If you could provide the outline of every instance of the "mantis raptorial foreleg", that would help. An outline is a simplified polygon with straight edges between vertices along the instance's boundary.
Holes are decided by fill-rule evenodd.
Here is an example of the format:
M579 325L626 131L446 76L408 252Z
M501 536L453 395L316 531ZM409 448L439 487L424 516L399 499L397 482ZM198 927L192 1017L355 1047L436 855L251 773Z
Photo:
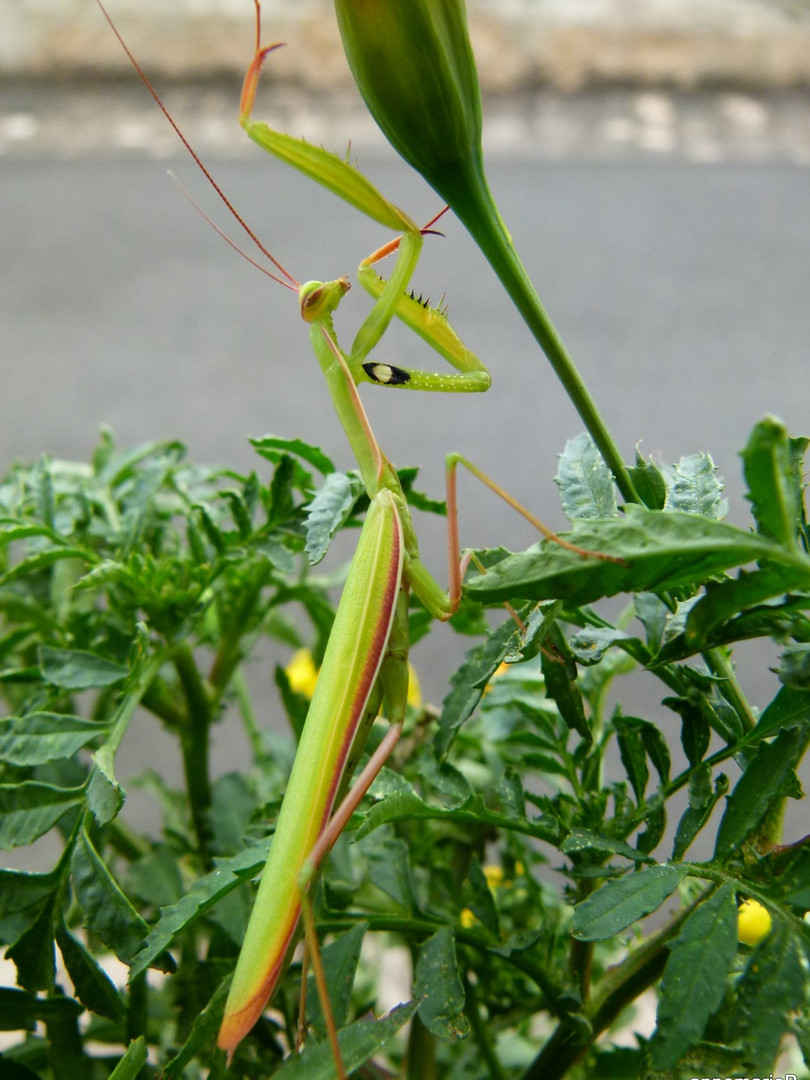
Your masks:
M348 279L300 284L273 258L280 283L297 289L302 317L309 324L311 343L341 423L353 450L370 504L335 619L227 1001L217 1044L230 1054L260 1016L284 972L297 937L302 902L317 867L368 788L397 739L405 715L408 675L407 610L411 590L437 619L448 619L459 603L462 572L455 519L455 467L462 463L481 476L465 459L451 455L448 460L449 588L445 591L422 564L407 502L396 472L375 439L358 394L359 382L444 392L486 390L491 380L485 367L452 330L443 312L408 296L407 289L422 247L423 230L379 193L360 173L341 158L252 120L251 111L263 61L275 46L261 47L258 4L256 0L257 42L242 94L241 123L254 141L399 235L360 264L359 279L376 301L346 353L340 348L333 321L334 312L349 287ZM444 374L398 367L369 359L394 316L400 318L448 362L453 370ZM343 798L349 775L361 753L368 730L381 706L392 725L350 794ZM389 253L397 256L391 277L385 282L373 268ZM218 192L222 193L170 117L174 128ZM222 195L235 217L260 248L258 240ZM337 1075L346 1075L335 1047Z

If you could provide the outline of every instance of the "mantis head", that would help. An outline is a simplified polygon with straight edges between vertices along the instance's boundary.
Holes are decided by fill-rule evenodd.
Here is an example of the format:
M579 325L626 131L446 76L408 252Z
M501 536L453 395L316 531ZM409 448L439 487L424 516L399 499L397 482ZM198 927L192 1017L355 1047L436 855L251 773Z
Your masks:
M302 319L309 323L316 323L321 319L329 316L335 311L343 297L350 288L350 283L347 277L343 277L330 282L309 281L301 285L299 289L299 302Z

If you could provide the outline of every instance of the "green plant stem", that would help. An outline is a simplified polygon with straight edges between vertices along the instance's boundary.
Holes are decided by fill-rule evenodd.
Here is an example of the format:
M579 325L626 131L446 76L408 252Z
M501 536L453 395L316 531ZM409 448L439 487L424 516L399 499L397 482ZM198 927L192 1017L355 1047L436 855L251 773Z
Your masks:
M466 1000L465 1014L469 1017L473 1035L489 1070L490 1080L508 1080L507 1074L501 1065L495 1047L490 1028L481 1016L475 987L466 976L463 980Z
M172 693L172 688L162 679L156 677L149 686L143 695L141 703L147 709L160 719L173 733L180 733L185 725L186 716L178 701Z
M628 502L641 502L616 445L579 371L547 314L517 253L511 238L497 210L483 174L479 169L471 169L462 182L453 185L452 208L468 230L486 257L546 356L611 472L624 499Z
M212 718L210 702L191 649L186 645L179 645L172 656L186 699L187 717L180 734L186 786L188 793L193 827L199 848L205 862L210 864L208 849L209 826L207 816L211 803L211 788L209 766L210 729Z
M594 948L594 943L590 941L581 941L572 937L569 954L569 975L576 981L582 1003L587 1002L590 995ZM584 879L578 885L578 902L582 902L589 895L593 892L596 883L592 880Z
M87 1080L90 1075L90 1062L84 1053L81 1035L75 1014L64 1012L54 1012L46 1023L46 1028L48 1043L48 1054L54 1080ZM58 991L53 997L58 998L64 996ZM4 1071L0 1063L0 1075Z
M738 717L746 735L756 725L756 718L750 705L746 699L738 682L735 671L724 650L720 648L713 648L702 654L707 666L712 673L724 679L721 692Z
M406 1080L436 1080L435 1038L419 1019L417 1013L411 1024L408 1041L406 1070L405 1075Z
M264 747L260 728L254 711L251 697L244 671L241 667L236 667L231 682L242 719L246 735L250 744L253 757L257 761L261 761L265 757L266 751Z
M228 685L234 671L242 661L244 654L243 640L245 628L252 625L256 607L261 597L262 590L270 574L269 562L259 569L253 582L245 588L233 614L229 621L230 625L229 629L222 633L221 641L209 673L208 682L218 698Z
M560 1022L541 1052L523 1075L522 1080L563 1080L567 1073L587 1052L598 1036L610 1026L627 1006L660 978L669 955L667 944L679 931L688 916L705 896L701 897L678 914L667 926L647 940L621 963L607 972L588 1006Z
M130 982L126 1018L126 1037L129 1042L146 1033L148 1013L148 994L149 990L145 971Z

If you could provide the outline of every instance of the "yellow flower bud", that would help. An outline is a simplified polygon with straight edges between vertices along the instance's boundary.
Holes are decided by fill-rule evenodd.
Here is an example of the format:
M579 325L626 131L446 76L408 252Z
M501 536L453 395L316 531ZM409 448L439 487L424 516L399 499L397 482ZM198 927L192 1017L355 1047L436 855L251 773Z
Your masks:
M502 868L497 865L486 865L483 869L487 884L490 890L495 890L504 883L504 873Z
M299 649L294 654L285 670L291 689L296 692L310 699L313 695L318 673L311 652L307 649Z
M460 913L460 922L462 927L466 929L473 927L478 920L470 908L463 908Z
M336 14L346 56L359 89L374 118L396 151L423 176L453 208L460 184L464 188L472 175L483 178L481 139L482 124L480 90L467 28L464 0L335 0Z
M740 906L738 910L738 939L746 945L755 946L770 933L772 926L772 918L768 910L754 899L747 899Z

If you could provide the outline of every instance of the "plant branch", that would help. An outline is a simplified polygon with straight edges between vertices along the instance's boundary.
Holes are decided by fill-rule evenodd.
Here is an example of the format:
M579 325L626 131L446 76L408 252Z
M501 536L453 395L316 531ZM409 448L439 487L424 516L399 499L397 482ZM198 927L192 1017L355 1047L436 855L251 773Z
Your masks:
M210 728L212 720L210 701L189 645L182 644L176 648L172 657L186 700L187 716L180 735L183 758L185 780L188 793L193 827L199 848L205 862L209 862L208 841L210 831L207 814L211 804L211 789L209 767Z

